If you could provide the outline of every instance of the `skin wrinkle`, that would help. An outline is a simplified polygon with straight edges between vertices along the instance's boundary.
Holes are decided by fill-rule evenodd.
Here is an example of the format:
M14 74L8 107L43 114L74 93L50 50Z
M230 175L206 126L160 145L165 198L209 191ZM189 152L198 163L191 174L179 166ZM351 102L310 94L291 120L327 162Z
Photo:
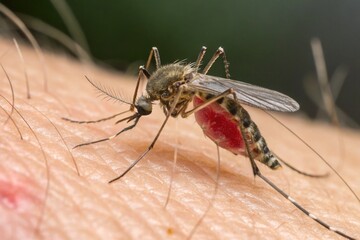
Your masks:
M139 211L132 206L130 204L129 207L131 209L131 213L138 216L136 216L139 222L141 222L145 220L146 218L144 215L145 214L141 211ZM144 221L146 222L146 224L145 226L147 231L150 231L156 234L156 238L157 238L161 237L153 230L152 230L150 225L149 225L148 221ZM134 192L134 196L138 196L140 197L137 192L133 191ZM145 201L140 198L142 203L141 205L145 204ZM144 230L144 227L142 227L142 230Z
M137 216L137 211L131 208L130 211L131 217L136 217L134 218L139 219L139 216ZM118 218L122 221L127 218L125 217L127 216L123 216L123 215ZM130 236L131 236L131 233L126 233Z
M109 186L107 182L125 169L145 149L164 118L163 113L157 109L150 117L143 118L135 129L109 142L97 144L72 151L79 166L81 177L78 177L72 165L63 162L71 156L66 156L62 159L52 157L50 149L46 151L51 157L51 174L54 178L44 221L41 228L49 237L52 231L57 231L56 236L74 237L81 236L96 239L103 239L109 236L120 236L130 238L141 237L143 233L150 238L169 238L165 231L169 226L174 232L172 239L184 239L198 219L215 185L211 176L215 174L216 159L213 159L214 145L209 139L204 138L199 126L196 126L192 117L180 120L179 149L179 159L170 202L166 210L162 209L166 196L169 177L165 171L171 167L173 149L169 142L174 139L173 120L165 129L151 153L123 179ZM222 150L221 157L220 187L213 208L195 233L194 240L212 234L218 238L226 237L267 238L324 238L333 239L337 236L322 228L298 211L284 199L259 180L254 181L247 159L229 154ZM35 77L42 71L29 71L30 86L34 97L28 103L43 111L59 129L70 147L80 143L110 135L125 126L124 124L114 126L112 122L82 126L63 122L59 117L68 117L84 120L96 119L126 109L125 105L112 104L95 97L96 93L86 81L83 75L88 75L93 79L120 79L120 83L113 84L130 90L126 94L131 95L132 88L129 83L120 76L93 70L93 74L89 75L82 70L76 70L76 64L68 64L66 60L54 60L55 56L47 57L50 70L54 72L49 79L49 91L64 102L72 115L68 116L62 106L42 90L41 77ZM358 204L351 203L346 209L338 205L325 217L329 202L326 198L323 204L317 196L309 199L315 191L311 190L312 183L316 182L316 188L333 189L327 187L329 180L312 181L284 169L284 173L274 172L263 169L263 173L283 188L283 180L287 181L295 198L315 214L349 234L355 234ZM44 168L43 163L32 156L24 155L30 173L34 173L34 181L42 183L45 179L35 170ZM17 100L25 97L23 83L10 74L14 84ZM341 212L349 208L343 215L354 221L354 225L347 227L341 220L335 221L338 206ZM345 141L346 151L356 150L359 137L355 134L350 134L351 141ZM35 150L36 146L27 129L23 145ZM306 132L318 131L310 126L311 131L304 129L304 122L291 118L288 122L293 122ZM31 110L20 106L19 110L27 112L25 118L32 117ZM348 170L355 181L350 183L356 185L357 174L344 168L344 175ZM28 59L31 59L31 51L21 46ZM291 140L281 139L273 141L271 146ZM4 67L12 73L13 65L7 62ZM36 116L30 121L40 124L44 122ZM73 226L68 226L67 218L75 218ZM121 229L113 229L114 221L121 224ZM266 138L273 133L271 125L260 128L271 128ZM37 67L29 60L29 69ZM85 217L77 215L78 207ZM8 139L14 141L19 140L17 136ZM222 217L224 210L227 214L227 219ZM16 129L3 129L4 133ZM19 151L23 148L15 147L13 151ZM96 221L90 221L97 216L101 217ZM348 197L349 193L342 189L343 193ZM58 226L47 225L51 221ZM354 170L360 165L352 164ZM75 200L77 208L71 207ZM72 104L72 99L76 99L76 105ZM41 139L49 136L40 134ZM294 155L294 158L308 158ZM70 197L74 199L61 203ZM252 218L254 225L248 223ZM201 146L194 147L196 135L196 144ZM84 222L75 220L80 217ZM109 218L108 226L104 221ZM56 71L50 69L56 65ZM357 154L348 154L356 158ZM21 130L26 127L21 123ZM61 191L65 184L66 191ZM75 232L81 230L80 236ZM327 197L326 192L321 197ZM323 130L329 132L331 128ZM307 196L301 197L304 192ZM86 205L81 204L86 200ZM169 225L164 224L168 220Z
M17 135L14 131L14 136L19 135L19 138L22 139L23 139L22 132L21 132L19 127L16 123L12 115L11 117L10 115L7 111L3 106L0 106L2 110L10 121L11 121L11 124L10 125L14 127L15 128L16 128ZM3 128L7 128L9 127L8 125L10 124L6 124L6 120L7 121L6 119L2 124ZM5 98L2 94L1 96L4 98Z
M198 232L199 230L199 234L201 234L201 228L206 229L206 231L210 231L211 233L212 234L206 233L207 234L203 237L210 236L212 236L214 240L215 239L220 239L223 237L221 236L217 236L219 235L215 232L213 230L211 226L212 225L211 222L209 226L209 224L206 220L206 217L202 222L200 226ZM198 214L197 218L201 217L203 216L203 212L199 214ZM207 213L210 215L213 209L209 209L211 210ZM205 204L209 204L209 200L208 202Z
M51 211L53 210L46 209L46 213L45 213L43 221L47 221L48 225L48 229L47 230L55 228L56 225L51 226L51 222L62 223L61 219L61 215L58 215L56 211ZM51 234L48 234L48 232L46 230L42 232L42 239L49 239L49 236L54 239L60 239L60 236L65 239L69 239L70 238L70 234L69 232L56 230L58 237L56 237L56 235L52 230ZM50 192L47 201L52 201L54 196L52 194L54 193Z
M74 216L75 210L78 213L82 214L82 216L87 216L81 213L83 212L81 210L80 212L79 205L74 202L76 201L71 201L71 203L73 203L75 207L75 208L72 212L72 220L74 220L74 218L79 219L77 220L83 219L87 219L85 218L79 218ZM65 216L60 215L61 218L57 218L59 219L58 221L54 221L54 223L59 222L61 222L61 227L62 225L65 229L67 226L67 224L65 223L69 222L69 219ZM61 193L62 194L58 194L57 199L66 199L66 195L65 197L63 190ZM100 239L100 238L96 232L95 235L99 237L96 239ZM72 223L76 223L78 221L71 221ZM57 210L55 208L54 212L56 213ZM67 203L68 206L72 204L68 203ZM68 196L71 196L69 193ZM60 201L61 203L61 200L57 200ZM74 235L73 238L75 237ZM53 195L52 197L54 197Z
M66 149L66 150L70 155L71 159L73 163L77 173L79 174L77 175L80 175L79 170L74 157L65 141L62 135L59 130L53 122L47 117L42 112L35 108L42 116L44 116L53 127L57 133L58 136L60 137L61 141L64 145Z
M105 161L103 157L98 153L97 149L102 148L94 145L89 145L75 150L76 151L86 151L90 148L96 154L97 158L100 158L106 167L109 163L110 162ZM81 136L84 134L79 134L81 135L77 135L77 142L82 141L84 141ZM106 146L109 148L113 151L111 152L115 152L115 148L111 145L113 144L110 144ZM114 175L116 174L116 170L112 170L114 171ZM69 135L71 134L71 131L68 131ZM74 146L77 144L71 144ZM86 128L85 126L84 128ZM106 149L108 150L110 149ZM90 140L91 142L91 139Z
M227 219L227 217L231 217L231 218L235 217L237 223L240 220L244 218L240 215L240 216L232 214L223 214L224 211L231 213L233 213L232 209L229 209L227 210L223 208L220 208L220 209L216 206L214 206L214 210L210 211L210 215L211 214L216 211L216 215L214 215L214 218L217 219ZM204 229L207 228L211 229L213 224L214 223L210 222L205 218L204 223ZM225 229L221 231L218 232L223 233L226 235L225 233L227 232L226 229L230 230L231 229L231 227L227 227L226 221L225 223L224 221ZM236 237L230 232L232 231L229 231L229 236ZM222 211L220 215L218 211L217 212L218 208L221 212ZM218 225L220 222L215 220L215 221ZM245 224L242 222L240 222L240 224ZM218 199L217 199L218 201L220 200ZM202 228L202 226L199 227ZM221 237L220 235L219 238ZM199 230L200 232L200 229Z
M75 161L75 160L72 154L69 150L69 149L64 141L64 140L61 135L61 134L54 124L49 120L51 119L48 119L45 115L35 108L34 108L37 112L41 114L42 116L48 120L48 121L52 126L56 132L56 136L57 134L60 138L65 147L67 152L69 153L71 158L72 158L73 162L76 165L74 166L77 171L78 171ZM31 105L30 107L32 107Z
M61 198L69 199L74 206L76 207L75 211L81 213L82 215L80 216L83 216L79 219L85 219L86 215L82 214L78 205L76 204L74 200L72 200L71 195L67 193L67 191L65 191L65 195L66 193L67 195L67 197L64 196L64 191L60 191L63 189L56 188L56 190L55 187L52 190L52 193L51 193L49 198L48 201L53 201L54 198L58 199ZM53 211L50 216L54 218L58 221L52 221L55 222L62 222L64 226L68 225L66 223L68 218L61 218L60 219L61 215L56 215L56 210L54 215ZM54 185L54 186L62 186L57 184L59 182L61 183L62 181L58 179L62 179L58 177L56 177L60 175L58 173L53 171L53 176L52 181ZM70 233L65 232L66 238L69 239L70 239ZM55 197L54 193L55 191L56 194L59 190L59 192ZM51 168L56 169L56 165ZM65 190L67 190L66 185L64 185L65 189ZM70 205L70 203L67 203L67 205ZM77 208L78 211L76 211ZM100 239L100 237L97 238Z
M27 175L33 176L37 173L37 169L35 170L33 169L35 168L31 167L35 165L29 165L32 164L36 164L36 167L38 168L44 165L43 164L43 163L35 160L38 160L35 158L29 159L29 155L27 154L23 154L25 155L15 155L15 156L11 155L9 156L13 156L13 159L16 159L16 156L20 156L19 157L19 159L23 159L26 158L31 161L15 162L17 163L15 164L21 164L26 170ZM14 151L10 151L11 154L15 153L19 153L21 151L15 151L19 149L17 147L16 150L11 146L11 149ZM31 150L35 151L38 150L35 146L31 145ZM26 145L30 146L24 142L21 142L25 145ZM10 141L9 141L9 143L14 143Z
M147 202L151 204L152 202L154 206L152 206L149 208L151 213L150 216L155 214L159 211L156 209L158 209L163 212L163 208L161 208L162 205L154 195L156 194L154 194L147 196L147 199L144 199L139 192L137 192L133 191L136 196L141 199L142 203L144 204ZM141 219L146 219L149 217L145 216L145 212L139 212L139 215L143 218ZM147 186L145 184L144 186L145 190L149 190ZM156 233L158 236L156 237L160 237L159 233L156 232ZM150 224L148 228L151 230ZM155 232L153 229L152 231ZM160 221L161 223L161 220Z
M17 150L16 152L11 143L13 142L11 138L9 138L9 141L3 142L1 142L1 144L5 144L6 145L1 148L4 149L10 148L10 150L6 152L9 152L8 156L13 156L14 159L19 159L20 157L20 155L19 155ZM26 166L25 162L16 162L17 166L18 165L20 164L22 168L26 168L27 172L30 172L29 168ZM13 165L12 166L13 168Z
M104 201L102 199L96 198L98 199L104 203ZM119 224L120 219L116 221L119 225L120 223ZM96 192L92 191L89 187L88 190L91 191L95 193ZM116 219L118 218L113 217ZM107 204L106 204L107 206L109 205ZM110 207L107 208L110 209ZM96 194L95 196L97 196ZM107 202L105 202L105 203L106 203ZM111 212L111 211L110 210L110 212ZM113 214L113 216L114 216L114 215Z
M20 138L21 139L23 138L19 128L18 127L15 122L11 115L8 113L7 112L2 106L0 106L1 108L8 117L8 120L7 119L4 123L4 125L6 125L6 121L11 120L9 121L11 121L13 126L16 128Z
M194 226L196 222L192 219L191 222L191 226L188 225L185 216L187 216L189 211L191 208L186 203L182 203L178 202L177 204L173 204L175 205L167 209L175 211L176 216L178 216L178 224L176 225L170 225L170 227L174 228L174 233L177 234L181 234L182 238L180 239L186 239L186 238L190 232L192 227ZM193 216L195 214L192 214L192 218Z
M110 207L108 202L101 198L97 197L96 199L102 203L103 205L100 206L106 206L106 210L108 210L107 213L108 211L113 218L112 221L113 222L117 225L116 226L123 229L123 227L118 218L116 218L115 214L112 213L111 208L112 207ZM90 188L88 188L88 190L94 193L98 193ZM94 194L94 196L99 196L96 194ZM94 227L96 227L95 225Z
M165 203L166 196L164 195L168 192L163 190L167 190L168 184L166 184L163 188L161 192L161 197L157 199L157 205L159 206L163 206ZM176 198L174 199L170 199L169 206L168 205L167 210L170 206L170 209L175 202L178 204L179 202L175 200ZM189 206L185 204L183 204L180 209L190 209L190 206ZM168 174L168 172L163 174L164 175ZM178 224L174 225L172 226L177 226ZM186 232L184 233L183 231L183 234L186 234ZM185 235L184 236L185 238Z
M165 200L165 195L163 195L160 199L159 198L157 203L159 207L160 206L161 206L163 211L166 211L168 209L173 208L173 206L170 206L171 204L175 204L170 202L169 206L165 209L163 207L164 206ZM170 224L166 224L169 225L170 227L177 226L178 226L180 221L179 220L181 219L175 219L177 218L173 219L173 223ZM181 231L181 233L185 239L187 232ZM183 205L182 204L182 209L189 206ZM167 216L171 216L170 213L165 212ZM165 219L161 221L164 222L165 220ZM179 233L179 231L175 232L178 233ZM165 192L163 193L165 194ZM176 203L178 203L177 201Z
M164 210L163 205L164 207L166 196L165 198L165 194L167 194L167 192L166 190L167 184L165 182L165 185L166 187L164 187L157 193L152 195L155 199L155 195L159 196L156 198L157 202L156 202L155 206L160 207L158 206L162 207L161 210ZM179 204L179 202L174 199L172 199L166 209L171 209L173 208L173 204ZM177 218L171 220L175 222L175 224L170 224L170 226L179 226L180 220L182 219L175 219ZM185 209L189 207L185 204L182 204L180 203L182 206L178 208L181 209ZM167 215L166 216L171 216L171 213L167 212L165 212L163 213ZM186 236L184 232L182 231L181 233L183 238L187 237ZM179 232L175 232L174 234L179 234ZM165 172L164 176L166 174ZM164 220L161 221L164 222ZM165 216L163 217L165 218Z
M192 216L192 220L194 224L201 218L205 210L205 208L209 202L211 198L208 196L204 196L207 194L200 192L196 186L200 186L194 182L189 180L190 177L186 175L184 177L189 177L188 180L187 186L193 191L185 192L183 197L179 197L178 199L183 199L185 198L187 194L191 194L194 198L191 202L187 201L188 202L181 203L181 209L185 209L190 212L193 212ZM202 202L200 201L204 201L203 204L200 209L196 209L196 207L193 207L194 203L198 202ZM199 231L201 231L200 228L204 228L210 231L210 228L206 228L206 226L200 225ZM187 234L190 232L192 228L190 228L184 233ZM173 192L174 196L176 193L176 188ZM209 181L210 179L209 178L205 178L206 180L204 181ZM170 197L176 199L175 195L174 197ZM170 201L169 205L170 203L171 205L171 199Z
M126 234L126 239L129 239L130 237L129 232L128 234L124 225L124 223L122 223L122 214L117 214L118 211L113 211L116 209L111 209L111 206L116 205L116 200L112 201L111 202L111 199L107 202L109 207L107 208L114 214L112 214L116 220L115 220L117 224L121 230L122 234ZM117 197L121 199L121 195L117 194ZM116 237L115 235L114 237Z
M1 177L4 184L9 180L9 187L12 191L12 193L16 193L23 188L26 191L20 191L21 196L16 197L16 195L14 199L16 205L13 211L16 211L19 216L11 216L11 220L15 218L22 222L18 224L26 223L24 227L29 229L31 232L34 227L35 223L38 219L38 212L28 212L29 207L36 206L36 203L41 203L42 201L41 196L36 197L31 194L35 190L31 190L26 187L30 186L34 186L30 180L29 182L28 176L24 176L17 174L12 174L12 170L7 169L6 172L7 178ZM23 186L23 180L27 180L27 184ZM29 227L29 220L32 222ZM38 190L37 193L40 189L36 186ZM22 220L27 218L27 221ZM1 173L4 174L3 170ZM14 195L9 195L10 197ZM31 221L30 219L35 220ZM15 235L15 232L12 233Z

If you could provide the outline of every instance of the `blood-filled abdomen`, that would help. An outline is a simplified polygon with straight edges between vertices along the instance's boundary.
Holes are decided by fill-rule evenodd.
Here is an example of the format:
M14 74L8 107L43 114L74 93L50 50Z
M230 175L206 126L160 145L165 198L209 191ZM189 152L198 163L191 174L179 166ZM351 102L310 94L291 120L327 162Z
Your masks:
M212 140L219 146L230 151L235 154L244 154L244 143L240 129L239 123L229 111L222 105L216 102L214 102L208 106L194 113L197 122L203 130L206 136ZM195 96L193 100L194 107L198 106L207 101L197 96Z

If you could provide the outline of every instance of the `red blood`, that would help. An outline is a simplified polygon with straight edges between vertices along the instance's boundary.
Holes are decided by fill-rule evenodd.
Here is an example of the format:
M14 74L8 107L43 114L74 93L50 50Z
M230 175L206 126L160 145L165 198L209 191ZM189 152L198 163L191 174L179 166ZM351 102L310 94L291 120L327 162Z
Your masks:
M18 204L17 203L16 197L16 193L11 185L8 184L4 182L0 181L0 202L5 206L9 208L16 208Z
M235 154L244 154L244 143L238 123L228 111L219 104L215 102L211 104L203 109L196 112L195 115L196 120L203 130L206 136L207 136L221 147L230 151ZM204 102L204 100L198 97L194 97L193 103L195 107L198 106Z
M0 179L0 205L10 209L16 209L20 211L24 211L24 210L29 208L33 208L38 201L37 197L36 197L31 194L32 187L32 182L24 178L20 177L16 180L10 181Z

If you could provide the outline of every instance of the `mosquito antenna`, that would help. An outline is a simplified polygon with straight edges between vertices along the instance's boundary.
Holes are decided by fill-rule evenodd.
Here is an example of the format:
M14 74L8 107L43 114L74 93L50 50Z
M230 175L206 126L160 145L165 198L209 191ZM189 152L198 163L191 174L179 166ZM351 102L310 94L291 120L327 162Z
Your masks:
M109 89L108 89L100 84L96 84L86 76L85 77L89 82L89 83L106 96L110 98L121 102L129 105L133 106L134 104L124 100L118 96L116 94L113 90Z

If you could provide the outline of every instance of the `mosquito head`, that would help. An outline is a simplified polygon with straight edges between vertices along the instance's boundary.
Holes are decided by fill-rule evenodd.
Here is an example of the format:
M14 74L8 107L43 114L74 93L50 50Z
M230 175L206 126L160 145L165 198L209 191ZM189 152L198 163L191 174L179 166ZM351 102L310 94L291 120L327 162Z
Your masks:
M195 72L195 69L190 65L183 64L182 62L179 62L171 64L162 66L155 71L150 77L146 87L146 90L152 100L168 101L172 99L176 94L180 86L187 83L192 79Z
M140 116L147 115L151 114L152 112L152 102L150 98L143 95L141 97L140 96L136 102L135 107L137 111L137 112Z

